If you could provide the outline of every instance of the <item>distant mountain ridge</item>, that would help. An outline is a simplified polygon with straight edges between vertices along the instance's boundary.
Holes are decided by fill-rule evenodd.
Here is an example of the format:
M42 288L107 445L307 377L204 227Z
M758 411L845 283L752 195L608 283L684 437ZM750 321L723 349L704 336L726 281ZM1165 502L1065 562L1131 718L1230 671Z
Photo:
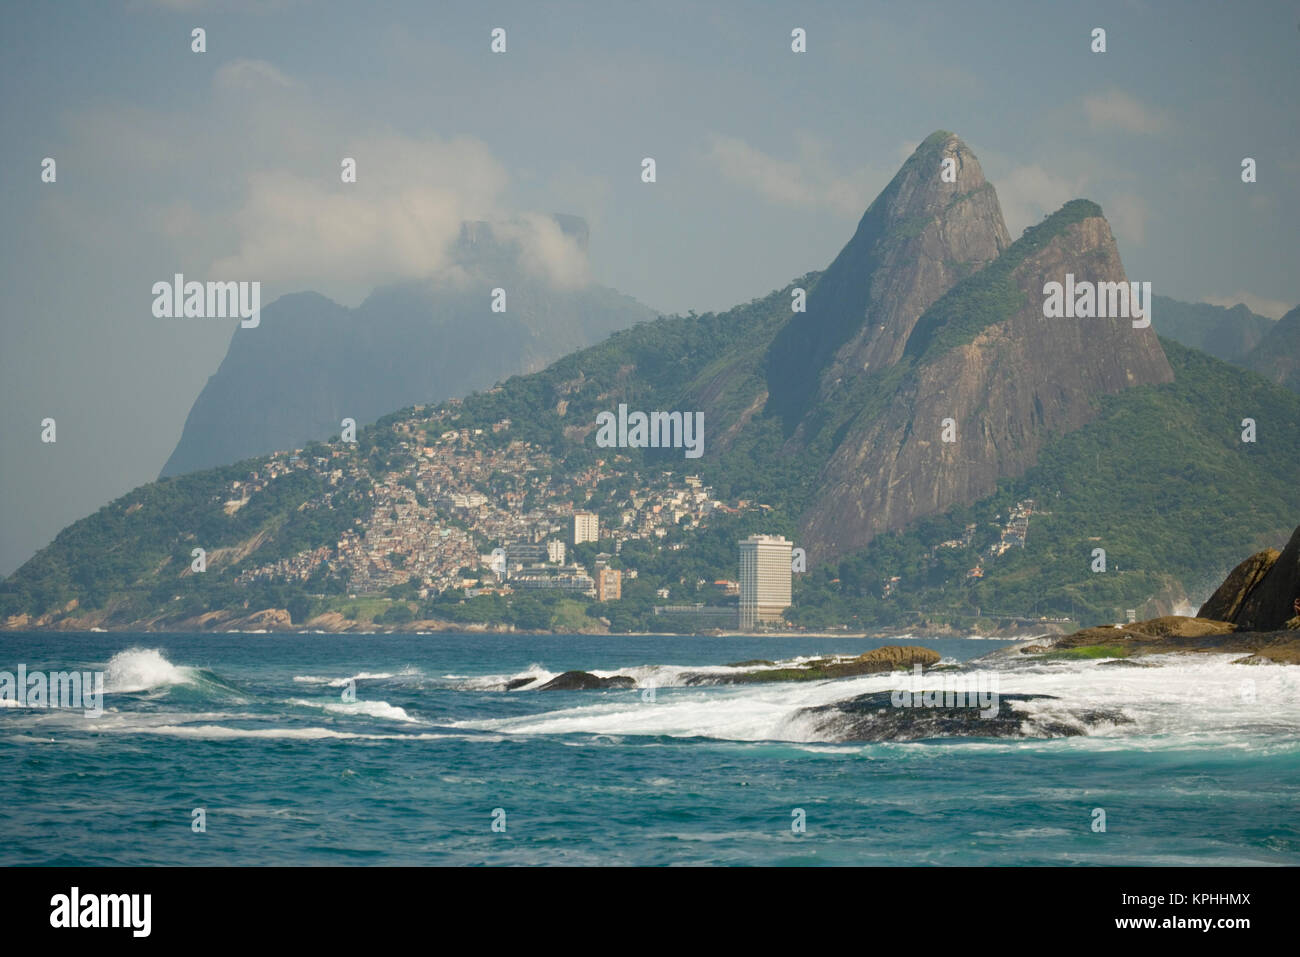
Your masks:
M1243 304L1227 307L1201 303L1188 303L1164 296L1156 295L1153 323L1159 335L1166 336L1225 361L1235 362L1254 349L1275 325L1275 320L1254 313Z
M515 374L537 371L555 358L657 314L629 297L600 286L557 287L523 263L518 241L500 224L465 223L452 254L452 266L441 278L395 284L377 289L354 310L314 293L289 294L264 307L259 328L237 330L217 372L210 377L188 414L179 442L160 473L165 477L220 465L338 434L345 416L364 426L396 408L462 395ZM585 254L589 227L580 217L556 215L561 231ZM492 311L492 289L506 290L506 312Z
M1300 392L1300 305L1277 321L1255 347L1241 358L1241 364L1294 391Z
M1229 308L1201 303L1192 304L1157 296L1154 322L1160 334L1239 366L1259 373L1277 384L1300 393L1300 305L1278 320L1254 314L1241 303Z

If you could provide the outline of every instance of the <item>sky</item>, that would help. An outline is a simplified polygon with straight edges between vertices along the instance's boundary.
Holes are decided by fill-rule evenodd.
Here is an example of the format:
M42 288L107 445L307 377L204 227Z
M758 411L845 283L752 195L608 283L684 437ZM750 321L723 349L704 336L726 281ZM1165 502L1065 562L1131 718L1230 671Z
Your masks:
M726 310L830 263L907 154L933 130L950 129L969 143L996 189L1013 236L1076 196L1102 204L1130 277L1176 299L1245 305L1275 318L1300 301L1300 2L1122 2L1086 4L988 2L418 2L332 3L309 0L149 0L9 3L0 32L0 391L0 575L8 575L68 524L158 475L201 388L220 363L238 321L155 319L151 286L170 278L260 280L263 305L286 293L312 289L353 306L377 285L436 272L465 218L543 223L545 212L581 214L591 225L590 253L580 265L540 227L534 252L559 281L598 281L664 312ZM357 160L357 183L341 183L342 158ZM1242 158L1257 160L1257 183L1241 182ZM641 182L642 158L655 158L657 182ZM44 418L56 419L56 443L40 441ZM806 53L791 51L792 29L806 30ZM1106 52L1092 53L1092 30L1106 29ZM505 29L506 52L491 52L492 29ZM206 52L192 51L192 29L206 31ZM56 181L42 182L44 158L55 159Z

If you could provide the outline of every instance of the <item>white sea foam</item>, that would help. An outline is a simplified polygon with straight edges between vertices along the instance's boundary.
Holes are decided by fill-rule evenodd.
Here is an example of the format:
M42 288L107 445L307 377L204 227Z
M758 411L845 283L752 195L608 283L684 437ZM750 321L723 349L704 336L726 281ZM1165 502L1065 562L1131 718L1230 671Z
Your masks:
M164 725L134 729L136 733L143 733L184 738L215 740L247 738L266 739L301 740L307 741L327 739L401 741L464 740L499 742L502 738L493 736L444 734L430 732L407 734L380 734L340 731L335 729L319 727L301 727L236 728L215 724L201 725Z
M301 707L319 708L331 713L350 715L360 715L406 722L418 722L419 719L412 717L402 708L380 700L360 700L349 702L326 700L290 699L289 703Z
M347 687L351 682L367 680L390 680L414 677L421 677L423 673L413 666L408 666L396 672L360 672L354 675L343 677L304 675L294 676L292 680L296 683L322 685L333 687Z
M1293 740L1300 732L1300 669L1276 665L1241 666L1232 664L1238 655L1173 655L1142 659L1149 667L1108 666L1098 661L1042 662L1027 667L982 663L975 668L997 668L1001 694L1045 694L1059 699L1016 703L1016 709L1024 714L1027 732L1042 720L1073 722L1092 739L1131 746L1133 737L1157 737L1156 748L1171 742L1187 745L1249 739L1258 744L1258 736L1283 734ZM681 689L659 694L652 703L632 695L525 716L461 722L454 726L520 734L586 734L696 736L743 741L770 740L809 742L821 740L812 723L795 717L800 708L830 704L866 693L893 690L900 678L877 674L837 680ZM1129 722L1083 724L1076 714L1081 710L1120 712ZM648 666L659 679L672 672L665 666ZM622 669L594 674L636 674L640 669ZM659 688L671 687L670 682L659 680ZM1024 742L995 742L1003 747Z
M603 678L618 676L632 677L640 688L654 687L662 688L687 686L688 676L726 675L741 672L771 670L794 667L815 659L828 658L847 661L853 659L855 655L811 655L798 656L767 664L745 665L694 665L646 664L610 669L591 669L588 673ZM465 690L499 690L516 681L528 681L512 690L535 690L563 672L550 670L544 665L533 663L525 671L509 674L496 674L473 677L461 681L458 686Z
M199 675L197 669L172 664L158 649L133 648L114 654L106 666L106 691L119 693L143 691L166 686L194 683Z
M512 674L495 674L464 678L458 682L458 687L467 690L501 690L509 683L516 680L528 679L528 683L521 688L536 688L557 676L560 672L553 672L534 662L525 671Z

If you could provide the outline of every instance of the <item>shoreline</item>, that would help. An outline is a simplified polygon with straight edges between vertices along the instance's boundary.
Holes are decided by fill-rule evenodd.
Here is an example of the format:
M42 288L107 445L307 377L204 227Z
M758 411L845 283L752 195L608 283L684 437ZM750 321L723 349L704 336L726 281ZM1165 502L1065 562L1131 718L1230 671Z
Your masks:
M655 632L571 632L493 627L426 628L422 629L394 628L355 629L335 631L314 628L234 629L134 628L127 627L103 628L62 628L45 626L32 628L0 628L0 640L5 635L35 634L104 635L127 634L168 635L237 635L251 637L286 636L347 636L368 637L378 635L434 636L439 635L459 635L467 637L506 635L538 637L661 638L694 638L702 641L741 638L805 638L812 639L843 638L859 640L919 641L942 639L1005 641L1029 641L1055 636L1053 632L1001 635L903 632L897 633L818 631L730 631L714 634Z

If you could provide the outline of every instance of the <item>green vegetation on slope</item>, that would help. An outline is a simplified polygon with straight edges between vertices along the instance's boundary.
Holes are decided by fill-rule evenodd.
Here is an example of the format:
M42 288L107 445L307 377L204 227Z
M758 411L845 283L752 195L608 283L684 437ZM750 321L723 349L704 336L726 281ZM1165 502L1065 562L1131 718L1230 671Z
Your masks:
M1161 341L1176 375L1173 383L1136 388L1100 399L1097 420L1048 444L1035 467L976 505L918 521L902 533L882 536L861 552L811 572L798 582L794 620L813 626L853 620L888 624L918 619L968 621L980 615L1072 615L1083 624L1109 623L1153 596L1181 597L1185 591L1205 594L1247 553L1283 541L1300 518L1300 461L1294 444L1300 433L1300 399L1259 377L1168 340ZM997 558L984 555L1015 502L1035 500L1025 549L1013 548ZM967 523L978 525L970 548L932 550L939 542L960 538ZM1096 574L1089 569L1093 548L1105 548L1108 571ZM1242 418L1257 420L1258 442L1241 442ZM884 580L901 577L889 598L881 598ZM984 577L967 579L964 574L982 561Z
M918 321L905 348L905 355L925 361L974 340L984 329L1005 319L1023 306L1023 297L1013 278L1013 272L1026 258L1042 249L1071 225L1092 217L1102 217L1102 209L1089 200L1078 199L1069 202L1036 226L1031 227L993 263L958 284L936 302Z

